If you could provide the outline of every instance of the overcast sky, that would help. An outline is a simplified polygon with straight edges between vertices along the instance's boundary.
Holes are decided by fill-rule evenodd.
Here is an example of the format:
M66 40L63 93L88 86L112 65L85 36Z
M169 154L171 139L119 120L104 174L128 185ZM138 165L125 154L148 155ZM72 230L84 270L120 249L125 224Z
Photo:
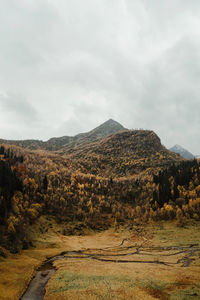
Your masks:
M137 128L152 129L159 135L163 144L168 147L179 144L196 154L200 154L200 0L194 0L41 0L0 0L0 138L19 139L36 138L45 140L54 136L72 135L90 130L111 117L126 127L133 129Z

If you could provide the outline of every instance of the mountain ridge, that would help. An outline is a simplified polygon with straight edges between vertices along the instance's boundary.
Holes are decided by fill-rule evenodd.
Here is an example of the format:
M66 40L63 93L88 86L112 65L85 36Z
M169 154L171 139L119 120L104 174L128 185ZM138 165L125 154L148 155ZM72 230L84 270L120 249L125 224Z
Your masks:
M84 142L89 142L97 140L103 137L105 137L118 131L125 130L127 130L121 124L111 118L103 123L93 129L89 131L84 133L80 133L74 136L53 137L45 141L35 139L17 140L12 140L0 139L0 143L3 144L9 144L19 146L26 149L35 150L39 149L48 150L57 150L62 147L72 144L72 147L74 147L73 142L76 145L81 143Z
M152 174L161 168L167 167L170 163L175 163L184 159L181 156L166 149L161 143L160 139L153 130L131 130L127 129L117 122L111 119L110 119L88 132L78 134L73 137L67 136L56 138L52 138L45 142L36 140L14 141L6 141L7 144L13 144L29 150L41 150L45 151L47 156L51 153L55 154L61 159L65 160L65 164L71 172L77 171L86 174L96 175L109 178L110 176L114 178L118 177L150 175Z
M77 168L81 173L89 173L100 176L107 177L111 176L116 177L133 176L141 174L150 174L154 171L167 166L171 163L175 163L184 159L179 155L170 151L164 147L156 133L150 130L123 130L89 144L82 144L77 147L72 148L62 147L57 153L72 163L71 169Z

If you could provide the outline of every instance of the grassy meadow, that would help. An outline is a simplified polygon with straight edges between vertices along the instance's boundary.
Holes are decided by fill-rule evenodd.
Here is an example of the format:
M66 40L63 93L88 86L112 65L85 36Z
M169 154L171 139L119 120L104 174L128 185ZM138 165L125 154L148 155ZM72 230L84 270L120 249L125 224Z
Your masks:
M46 258L59 254L64 251L81 251L79 252L65 253L66 259L58 260L53 263L57 270L48 283L46 289L45 300L75 300L118 299L122 300L133 299L200 299L200 252L199 248L200 236L200 224L196 222L189 224L184 227L178 227L175 223L169 222L155 223L144 227L111 229L98 233L91 233L84 236L65 236L61 234L62 230L54 221L46 218L41 218L37 225L33 226L31 234L34 238L34 247L23 251L19 254L8 254L7 258L0 258L0 299L13 300L20 298L37 269Z
M148 226L144 229L143 227L137 232L133 230L121 229L117 231L111 230L97 234L93 236L79 237L71 237L71 245L74 245L74 250L83 249L82 257L74 255L68 255L66 260L55 261L55 265L58 270L48 283L45 300L70 299L160 299L200 299L200 264L198 244L200 237L198 223L191 224L185 227L178 227L173 223L163 223ZM187 256L190 264L188 266L184 266ZM190 253L190 249L194 249L194 253Z

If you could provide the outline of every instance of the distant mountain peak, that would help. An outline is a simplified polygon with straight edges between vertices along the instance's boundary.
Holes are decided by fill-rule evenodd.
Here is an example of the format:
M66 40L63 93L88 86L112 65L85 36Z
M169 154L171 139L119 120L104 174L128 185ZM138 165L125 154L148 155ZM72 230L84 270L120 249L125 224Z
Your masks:
M103 136L103 137L114 133L119 131L126 130L120 123L112 119L109 119L100 125L89 132L89 134L94 134L98 136Z
M181 146L177 144L175 145L171 148L169 150L171 151L179 154L186 159L194 159L195 157L193 154L186 149Z
M181 145L177 144L175 144L174 147L178 149L184 149Z
M103 123L96 128L103 126L118 126L120 128L125 129L120 123L112 119L109 119Z
M177 150L181 151L185 150L183 151L187 150L185 149L181 146L179 144L175 144L172 148Z

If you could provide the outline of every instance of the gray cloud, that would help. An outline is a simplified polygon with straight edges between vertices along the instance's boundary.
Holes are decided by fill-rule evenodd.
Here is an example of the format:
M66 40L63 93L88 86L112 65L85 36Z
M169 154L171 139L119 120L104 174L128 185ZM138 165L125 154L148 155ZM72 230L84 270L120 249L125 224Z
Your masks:
M31 124L32 123L37 120L37 112L35 108L26 100L21 96L19 95L13 94L9 95L4 92L0 92L0 103L1 109L5 114L8 113L23 121L23 122L27 122L28 120Z
M0 91L0 100L1 122L1 137L8 138L14 138L16 137L11 135L7 137L4 132L8 130L8 128L13 131L17 138L23 137L23 131L24 133L27 129L27 125L30 130L31 127L38 126L38 124L39 120L37 111L23 96L15 94L9 94L9 95L5 92L4 91Z
M199 117L200 105L199 79L200 75L200 4L198 0L172 0L165 2L157 0L110 0L76 0L72 1L58 0L11 0L1 2L0 16L1 20L0 33L0 122L1 136L11 138L35 138L46 139L53 136L70 135L89 130L111 117L130 128L149 128L156 131L167 148L178 143L195 153L200 153L198 134L200 127Z

